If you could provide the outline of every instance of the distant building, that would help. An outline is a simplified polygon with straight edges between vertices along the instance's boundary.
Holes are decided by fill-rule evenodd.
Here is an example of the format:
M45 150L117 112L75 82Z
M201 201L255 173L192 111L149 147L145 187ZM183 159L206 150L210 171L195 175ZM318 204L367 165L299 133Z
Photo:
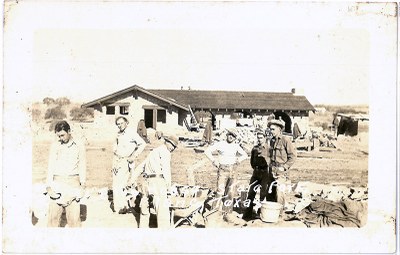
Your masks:
M339 113L335 114L340 118L340 121L337 128L337 135L354 136L358 135L359 126L359 122L360 120L363 125L364 121L369 121L369 116L364 114L348 114Z
M240 113L245 118L249 116L267 116L273 113L277 119L280 117L286 122L285 132L290 133L295 122L302 126L308 126L308 121L309 111L316 111L304 95L296 95L294 90L287 93L228 91L196 90L186 90L182 89L176 90L167 90L145 89L139 86L135 85L130 87L84 104L81 107L90 107L95 109L95 121L100 124L112 123L115 119L116 115L126 115L136 124L140 119L144 119L146 127L157 128L164 125L173 126L183 126L191 120L190 109L194 112L201 110L211 112L214 127L219 128L220 119L229 118L234 113Z

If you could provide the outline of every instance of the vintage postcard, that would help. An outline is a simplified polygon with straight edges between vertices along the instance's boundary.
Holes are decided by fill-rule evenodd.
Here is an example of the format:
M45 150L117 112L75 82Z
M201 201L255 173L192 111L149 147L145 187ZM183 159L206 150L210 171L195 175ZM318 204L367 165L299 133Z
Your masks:
M397 198L396 165L397 110L396 104L398 25L397 3L338 2L204 1L5 1L3 35L4 66L3 109L3 253L363 253L391 253L396 251Z

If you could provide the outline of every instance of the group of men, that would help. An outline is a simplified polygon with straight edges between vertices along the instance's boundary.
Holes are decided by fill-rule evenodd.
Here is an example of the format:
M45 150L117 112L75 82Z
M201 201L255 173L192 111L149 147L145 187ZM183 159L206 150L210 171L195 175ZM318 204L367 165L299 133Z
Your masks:
M113 147L112 178L113 200L113 210L119 214L124 214L128 213L127 188L131 185L135 186L140 181L140 191L142 195L140 204L141 214L139 227L148 227L150 214L149 201L153 203L157 216L157 225L161 228L170 226L170 219L169 208L167 204L167 192L171 184L171 172L170 168L171 154L178 145L178 139L173 136L164 136L158 138L163 139L163 143L151 151L143 162L135 168L137 157L145 150L146 143L137 132L128 127L128 119L123 116L118 116L115 121L118 131ZM70 125L65 121L60 121L55 126L55 132L59 140L52 145L50 150L46 191L50 198L48 218L48 227L59 227L63 211L65 210L68 227L81 227L80 210L80 200L84 195L86 184L86 153L84 144L72 138Z
M277 119L269 120L268 127L273 137L268 139L266 130L256 129L257 143L251 151L250 162L253 172L250 181L247 198L249 202L243 215L243 219L248 220L254 219L253 213L254 200L258 189L260 193L260 201L273 201L282 204L281 215L285 204L285 185L288 180L288 171L293 164L296 158L296 151L292 144L291 138L282 134L285 124L282 120ZM220 211L224 220L229 222L234 220L233 212L234 194L237 190L235 186L237 179L237 173L236 169L238 164L247 158L246 152L234 141L237 137L235 130L228 130L226 141L221 141L210 146L205 152L206 155L218 169L217 178L217 191L213 206L214 210Z
M127 187L132 186L137 187L141 195L139 228L149 227L150 209L150 203L152 203L157 216L157 227L167 229L170 225L170 216L167 193L171 186L171 153L178 147L178 139L174 136L166 136L158 137L164 142L151 151L143 162L136 166L138 156L142 153L146 146L146 141L134 130L128 128L128 119L123 116L118 116L115 121L118 131L113 147L113 158L112 167L113 211L119 214L124 214L128 212ZM70 125L65 121L60 121L55 126L55 133L59 139L51 146L50 150L46 189L50 199L48 218L48 227L58 227L64 209L69 227L80 227L80 200L84 195L86 184L86 153L84 144L72 138ZM257 143L251 152L250 163L254 170L251 178L248 199L251 201L242 218L250 220L253 216L253 203L256 193L256 186L261 184L260 195L260 200L275 201L284 205L284 191L278 187L288 179L287 174L296 157L295 151L289 138L281 134L284 124L281 120L271 120L268 125L273 136L271 140L267 138L264 130L257 130ZM221 213L224 220L231 221L237 174L236 167L244 160L248 158L247 154L235 141L237 134L232 130L227 133L226 140L215 143L208 147L205 154L217 169L217 188L213 206L215 210Z

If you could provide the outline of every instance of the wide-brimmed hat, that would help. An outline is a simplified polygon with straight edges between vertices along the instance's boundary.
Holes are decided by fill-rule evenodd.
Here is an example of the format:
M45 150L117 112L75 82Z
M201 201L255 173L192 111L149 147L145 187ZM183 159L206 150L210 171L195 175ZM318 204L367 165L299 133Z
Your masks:
M227 131L226 135L230 134L236 138L237 138L237 133L235 129L229 128L230 129L226 129L226 133Z
M164 136L165 141L169 142L170 143L175 147L177 147L179 142L178 138L174 136Z
M275 125L279 126L283 129L285 126L285 122L281 120L275 119L271 120L268 124L268 127L272 126L270 125Z

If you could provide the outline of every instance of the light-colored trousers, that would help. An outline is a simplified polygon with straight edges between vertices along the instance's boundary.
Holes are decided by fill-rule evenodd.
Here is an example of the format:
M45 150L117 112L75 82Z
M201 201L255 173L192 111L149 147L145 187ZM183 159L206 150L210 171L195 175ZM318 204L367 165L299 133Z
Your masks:
M63 210L65 207L67 223L69 227L81 227L80 210L80 203L72 199L78 195L80 188L81 190L79 177L77 174L76 176L58 177L54 177L52 188L56 193L61 193L61 197L60 200L54 200L50 199L49 205L48 218L48 227L59 227ZM65 204L65 201L69 201L72 200L69 204ZM64 205L60 205L61 201Z
M157 224L158 228L168 228L171 226L170 219L169 202L167 196L167 185L165 179L161 177L156 177L152 178L147 178L144 182L143 192L140 204L141 212L140 219L139 228L149 228L150 211L150 207L149 200L151 196L153 200L152 203L156 212L157 220Z
M113 193L113 199L114 209L117 213L121 209L128 206L128 204L125 190L128 184L128 182L131 176L131 172L134 168L134 163L129 164L126 158L119 158L115 157L113 161L113 169L112 173L113 179L112 185ZM114 170L118 170L115 174Z
M236 189L235 185L237 178L236 167L233 165L221 165L218 167L217 180L217 190L216 199L213 204L213 209L217 209L225 213L232 213L234 203L233 199L235 194Z

